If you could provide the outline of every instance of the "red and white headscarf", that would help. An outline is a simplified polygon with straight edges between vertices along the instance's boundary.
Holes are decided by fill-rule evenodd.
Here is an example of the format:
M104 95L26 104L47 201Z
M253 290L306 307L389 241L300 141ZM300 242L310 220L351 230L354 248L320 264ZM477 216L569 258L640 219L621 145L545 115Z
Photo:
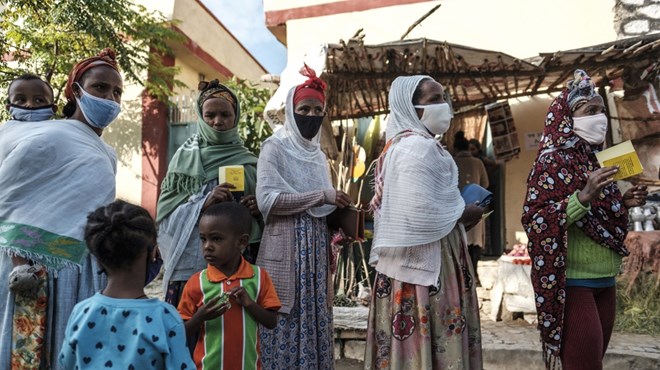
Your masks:
M327 84L323 80L316 76L315 71L305 64L299 73L309 78L306 81L296 87L294 92L293 101L294 107L301 101L308 98L318 99L323 104L325 104L325 91Z

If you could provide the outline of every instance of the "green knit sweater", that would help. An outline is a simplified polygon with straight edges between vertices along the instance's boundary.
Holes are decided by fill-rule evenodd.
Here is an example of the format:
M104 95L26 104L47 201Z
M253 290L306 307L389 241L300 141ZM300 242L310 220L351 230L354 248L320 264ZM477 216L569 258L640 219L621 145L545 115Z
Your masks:
M622 262L622 257L611 249L601 246L590 238L579 229L574 223L582 218L590 209L590 204L587 208L579 202L576 192L570 196L567 208L568 222L568 241L567 266L566 277L569 279L590 279L612 277L619 273Z

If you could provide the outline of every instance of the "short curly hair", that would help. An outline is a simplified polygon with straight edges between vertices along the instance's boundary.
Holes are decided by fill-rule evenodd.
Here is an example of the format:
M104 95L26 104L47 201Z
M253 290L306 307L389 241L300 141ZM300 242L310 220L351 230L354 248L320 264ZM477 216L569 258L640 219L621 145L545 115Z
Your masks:
M229 221L229 225L237 236L245 234L250 235L252 223L252 217L247 207L235 202L221 202L211 206L203 212L201 218L206 217L224 217Z
M121 200L117 200L105 206L100 207L88 215L84 236L88 248L104 268L119 270L127 268L141 253L156 244L156 229L155 224L149 213L143 208Z

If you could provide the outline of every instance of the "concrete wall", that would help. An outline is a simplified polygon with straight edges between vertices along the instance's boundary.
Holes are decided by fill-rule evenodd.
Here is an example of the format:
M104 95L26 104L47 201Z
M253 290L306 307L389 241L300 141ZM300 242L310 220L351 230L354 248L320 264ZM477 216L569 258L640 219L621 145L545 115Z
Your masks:
M141 204L142 176L142 148L141 144L142 116L141 94L144 88L140 85L135 83L130 84L125 80L124 91L122 98L122 111L120 115L104 132L102 138L117 151L117 198L136 204Z
M529 98L510 99L509 102L516 127L521 150L519 156L505 163L505 200L506 207L505 212L506 230L505 234L506 240L505 246L510 247L517 242L515 236L515 232L524 232L520 220L527 189L526 181L537 153L537 146L526 148L525 143L525 137L527 133L542 133L547 110L555 96L542 95Z
M254 82L258 82L261 76L267 72L224 26L197 0L176 0L174 6L172 17L181 21L177 27L200 48L235 75Z
M616 13L615 22L615 28L620 38L622 38L656 32L660 31L660 3L656 0L616 0L615 13Z
M535 56L540 52L549 52L611 41L617 39L613 24L613 12L614 0L586 0L582 1L564 0L541 1L501 0L447 0L443 1L433 1L381 8L365 11L330 15L304 19L295 19L287 22L287 43L289 60L302 54L312 46L322 43L334 43L352 36L358 29L363 28L366 35L365 42L370 44L398 40L411 24L440 2L441 7L411 32L407 38L423 37L480 48L502 51L520 58ZM272 0L263 2L266 13L284 9L286 4L293 8L302 6L300 0Z

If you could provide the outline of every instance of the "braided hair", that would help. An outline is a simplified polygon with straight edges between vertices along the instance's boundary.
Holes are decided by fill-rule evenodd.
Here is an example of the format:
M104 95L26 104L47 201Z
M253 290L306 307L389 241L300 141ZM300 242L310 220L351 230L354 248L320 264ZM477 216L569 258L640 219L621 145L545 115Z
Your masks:
M156 241L156 231L155 224L149 213L143 208L121 200L117 200L107 205L99 208L88 215L84 236L88 249L98 260L103 267L115 270L127 268L144 251L155 245Z

